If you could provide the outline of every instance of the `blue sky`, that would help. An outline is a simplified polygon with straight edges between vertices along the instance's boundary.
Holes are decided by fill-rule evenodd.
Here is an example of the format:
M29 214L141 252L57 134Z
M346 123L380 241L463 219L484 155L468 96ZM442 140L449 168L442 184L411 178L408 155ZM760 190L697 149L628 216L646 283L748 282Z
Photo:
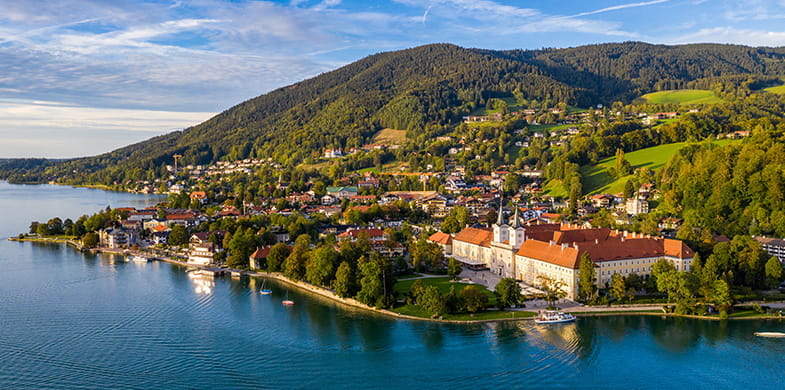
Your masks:
M260 1L250 0L0 0L0 143L0 157L74 157L101 153L131 143L198 123L235 104L278 87L311 77L374 53L438 42L493 49L530 49L633 40L669 44L711 42L766 46L785 46L785 0L603 0L521 1L499 0L393 0L389 1L323 0Z

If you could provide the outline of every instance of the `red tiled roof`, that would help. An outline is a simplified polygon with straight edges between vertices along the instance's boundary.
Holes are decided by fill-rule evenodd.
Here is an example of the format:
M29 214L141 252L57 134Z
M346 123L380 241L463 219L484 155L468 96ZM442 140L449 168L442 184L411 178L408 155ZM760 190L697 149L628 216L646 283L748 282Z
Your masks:
M260 247L262 248L257 248L250 256L250 258L255 259L263 259L267 257L270 251L271 247Z
M338 238L342 238L347 237L357 238L361 232L366 232L372 238L376 237L376 238L384 236L384 232L382 229L374 228L368 229L359 229L349 230L345 232L338 235Z
M458 241L465 242L486 247L489 247L492 239L492 231L486 229L482 229L467 227L453 237L453 241Z
M192 214L170 214L166 216L167 221L168 220L192 220L196 217Z
M636 238L626 237L619 233L614 233L605 228L562 231L554 231L552 240L532 239L526 240L518 251L519 255L574 269L578 269L580 254L587 252L594 263L610 261L668 256L684 259L693 257L694 253L686 244L678 240L646 237L640 236Z
M679 240L669 239L664 239L664 250L666 255L671 256L682 258L690 258L694 256L694 251L690 248L683 242Z
M543 261L563 267L574 269L579 268L579 261L578 250L569 246L565 247L540 240L529 239L524 242L518 252L519 255Z
M429 240L438 244L447 245L451 244L452 242L452 236L449 234L442 232L436 232L429 237Z

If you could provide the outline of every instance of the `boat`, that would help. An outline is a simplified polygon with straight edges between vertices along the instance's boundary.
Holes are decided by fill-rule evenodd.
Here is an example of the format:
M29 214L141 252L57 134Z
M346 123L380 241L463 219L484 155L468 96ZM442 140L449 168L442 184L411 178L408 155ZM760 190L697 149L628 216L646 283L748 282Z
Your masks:
M272 294L272 290L270 289L265 288L266 281L264 281L259 292L260 294L264 295L268 295Z
M146 263L150 261L150 259L146 257L139 255L134 255L130 258L132 262L142 263Z
M540 311L534 321L539 324L560 323L570 322L575 321L576 317L572 314L566 313L559 311L545 310L547 311Z
M785 332L754 332L755 337L756 336L762 337L781 338L785 338Z
M295 304L294 301L290 300L288 297L288 292L287 290L285 298L282 302L283 305L291 306Z

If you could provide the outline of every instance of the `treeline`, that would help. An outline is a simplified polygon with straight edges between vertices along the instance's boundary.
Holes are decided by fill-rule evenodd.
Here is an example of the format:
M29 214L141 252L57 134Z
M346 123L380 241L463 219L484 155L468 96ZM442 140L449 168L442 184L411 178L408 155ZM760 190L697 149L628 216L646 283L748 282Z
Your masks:
M673 210L678 210L685 220L680 232L680 238L695 241L705 240L715 233L722 234L732 237L739 234L785 236L785 146L784 142L785 124L781 112L766 111L769 115L752 117L744 112L736 113L729 121L732 130L737 127L750 130L752 134L747 141L719 147L709 144L694 145L681 149L663 169L659 179L659 188L663 191L665 204ZM783 108L780 102L769 109L778 110Z

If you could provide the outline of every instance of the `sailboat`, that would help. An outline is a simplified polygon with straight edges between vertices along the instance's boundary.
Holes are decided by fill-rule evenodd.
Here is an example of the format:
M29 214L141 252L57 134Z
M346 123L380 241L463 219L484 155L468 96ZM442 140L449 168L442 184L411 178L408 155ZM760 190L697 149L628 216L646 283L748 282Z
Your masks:
M284 305L290 306L295 304L294 301L290 300L288 296L288 290L287 290L285 298L282 302L283 306Z
M259 293L263 295L268 295L272 294L272 290L265 288L266 282L266 280L264 280L260 290Z

